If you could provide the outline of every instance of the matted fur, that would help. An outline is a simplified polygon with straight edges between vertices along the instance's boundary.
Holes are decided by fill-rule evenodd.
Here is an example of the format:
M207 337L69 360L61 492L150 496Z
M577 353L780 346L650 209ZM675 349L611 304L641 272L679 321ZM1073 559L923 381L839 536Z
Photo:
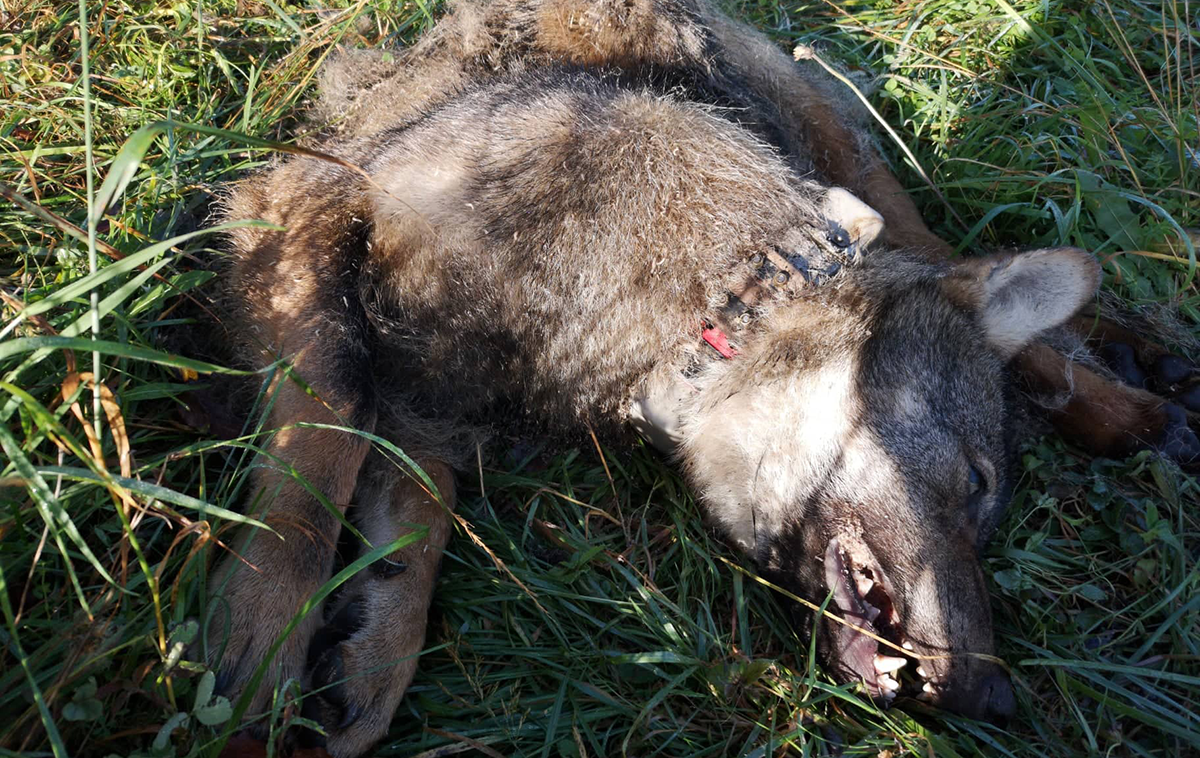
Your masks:
M319 149L361 168L369 176L314 158L293 158L240 184L228 197L227 217L266 219L286 230L235 229L231 281L254 362L286 357L301 383L281 378L267 427L280 429L269 450L382 541L407 522L431 526L419 557L441 551L453 496L449 473L491 429L530 428L567 436L591 428L612 441L625 436L631 408L646 398L668 397L675 456L700 498L706 517L777 581L818 602L831 590L841 613L870 627L855 581L884 586L899 631L916 652L943 657L927 665L932 701L977 716L1006 717L1013 709L1011 686L999 667L976 655L992 652L991 615L976 553L994 531L1008 500L1016 402L1006 362L1043 329L1068 321L1098 286L1098 266L1084 252L1064 248L953 265L938 258L950 248L930 233L827 79L792 62L764 38L697 0L465 0L414 47L392 54L349 52L328 65L321 82ZM424 556L419 572L372 571L322 619L312 613L287 640L270 670L275 681L295 677L321 691L307 702L329 730L328 749L337 756L359 755L381 736L413 669L378 671L376 651L411 650L432 589L433 573ZM240 692L281 629L331 572L339 521L285 469L264 464L253 485L283 541L259 536L241 551L254 572L227 558L215 573L214 592L228 600L229 616L210 626L223 689ZM846 186L886 220L881 239L828 285L791 291L755 305L750 324L731 335L740 354L722 361L698 333L769 251L816 260L836 252L824 197L835 186ZM891 683L872 666L875 642L823 621L819 643L831 674L886 698ZM373 430L420 456L437 480L438 497L382 470L364 439L329 427ZM1139 406L1121 433L1158 423L1159 406ZM1052 350L1026 374L1062 380ZM1116 393L1100 378L1089 390L1094 401ZM269 684L254 693L254 710L268 706Z

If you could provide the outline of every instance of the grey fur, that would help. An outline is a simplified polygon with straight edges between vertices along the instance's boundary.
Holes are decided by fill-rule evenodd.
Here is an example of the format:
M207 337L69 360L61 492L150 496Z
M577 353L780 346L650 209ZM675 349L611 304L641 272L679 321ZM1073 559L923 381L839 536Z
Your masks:
M805 74L759 36L692 1L574 2L567 0L501 0L488 5L462 1L427 38L390 61L376 53L348 54L326 69L318 114L330 122L321 149L363 168L370 177L312 158L296 158L243 183L230 195L229 218L266 218L288 230L239 229L233 233L233 281L248 334L271 354L296 357L296 370L322 399L325 411L292 396L279 422L333 412L341 421L378 430L428 457L459 464L482 429L529 426L568 435L590 426L613 441L625 436L634 400L673 392L675 456L699 495L708 519L778 582L818 602L860 580L887 586L899 632L918 654L955 656L927 663L935 701L977 716L1003 715L1008 684L994 664L972 656L992 653L990 612L976 552L995 528L1007 502L1013 435L1007 359L1041 330L1068 319L1096 290L1097 267L1082 251L1054 250L958 265L935 263L888 235L830 284L765 300L735 339L740 355L724 361L698 339L700 326L753 271L752 256L773 249L815 260L833 254L825 201L832 185L816 171L805 133L784 116L799 111ZM361 445L298 431L275 447L344 503L366 452ZM827 620L820 625L822 651L836 677L865 680L872 695L889 696L860 638ZM222 663L237 688L285 611L240 608L235 601L234 655ZM289 561L316 575L330 562L327 548L295 541L260 559L282 569L281 608L303 596L312 578L291 580ZM371 713L371 733L332 730L331 752L352 756L376 738L389 713ZM303 493L292 491L284 507L310 522L329 523ZM845 149L865 173L879 160L856 135ZM279 670L292 676L302 669L303 648L284 650ZM260 594L233 574L234 596Z

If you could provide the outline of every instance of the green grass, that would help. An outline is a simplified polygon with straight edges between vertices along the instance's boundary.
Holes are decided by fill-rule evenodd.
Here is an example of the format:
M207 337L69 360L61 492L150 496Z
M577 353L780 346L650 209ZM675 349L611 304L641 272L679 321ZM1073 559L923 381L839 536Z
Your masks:
M255 439L216 441L183 422L181 396L196 365L178 357L191 321L206 309L221 317L210 272L222 254L212 234L154 245L202 229L219 186L271 161L271 151L216 133L172 128L150 139L122 197L98 214L98 272L88 274L88 141L101 183L124 142L145 124L166 119L278 141L292 140L315 70L332 46L409 39L432 22L427 6L366 0L341 13L267 1L239 14L233 2L89 2L91 97L82 86L78 6L65 2L9 0L0 12L0 182L41 210L0 202L0 447L0 747L33 755L186 755L210 750L226 728L227 709L206 697L203 667L186 659L202 606L205 557L236 509ZM1147 453L1123 462L1092 459L1052 438L1030 443L1010 518L987 554L1001 655L1012 667L1021 707L1009 731L912 709L879 712L849 686L834 686L815 668L805 639L771 591L733 567L742 560L701 526L697 507L676 476L645 450L545 450L545 467L520 466L497 449L478 475L464 476L460 511L510 573L460 535L444 563L426 656L380 755L447 755L475 744L504 756L891 755L1200 756L1200 592L1197 482ZM938 232L971 249L1077 244L1102 256L1109 291L1131 304L1169 305L1192 337L1200 336L1194 248L1184 240L1200 225L1200 35L1194 2L967 0L792 5L743 0L737 10L788 44L808 42L877 85L870 97L938 186L944 202L898 159L896 167ZM93 389L70 374L91 371L97 355L107 396L95 444ZM99 346L88 343L93 308L100 317Z

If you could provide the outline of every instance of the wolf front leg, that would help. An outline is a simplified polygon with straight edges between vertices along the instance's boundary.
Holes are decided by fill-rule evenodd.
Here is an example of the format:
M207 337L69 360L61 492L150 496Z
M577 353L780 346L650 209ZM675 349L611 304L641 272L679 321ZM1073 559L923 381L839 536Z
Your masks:
M1140 449L1153 448L1189 468L1200 464L1200 442L1189 424L1189 415L1182 407L1146 390L1103 377L1086 367L1072 362L1047 345L1038 343L1031 346L1018 357L1018 366L1027 385L1039 397L1060 400L1047 411L1058 432L1100 455L1109 456L1128 455Z
M268 658L272 645L298 613L308 611L272 657L250 703L249 716L269 708L275 693L289 679L302 680L308 642L321 621L320 608L305 607L331 575L340 525L335 511L343 511L351 498L360 467L368 450L368 441L348 431L305 427L306 423L371 430L375 420L374 404L359 361L345 354L338 345L318 342L307 345L296 357L288 375L279 377L273 390L274 404L265 427L275 435L253 473L248 512L266 523L275 533L247 526L236 533L211 578L207 633L209 658L218 670L218 689L234 698L250 686L255 672ZM321 493L328 502L324 503L313 493Z
M429 532L353 577L334 603L326 625L315 634L308 656L313 694L306 698L304 712L324 725L327 735L325 748L336 758L351 758L363 754L385 734L398 704L413 678L424 643L427 618L442 552L451 534L451 515L455 494L453 471L445 463L429 459L419 463L432 482L432 487L409 468L379 456L368 465L355 498L353 520L373 547L388 543L423 527Z
M757 96L775 107L785 143L784 150L811 159L814 168L826 181L847 189L885 218L882 237L885 244L923 251L935 258L947 257L953 248L929 230L911 197L891 172L869 137L869 127L849 104L854 96L814 64L798 64L762 33L712 10L706 21L717 43L718 55Z

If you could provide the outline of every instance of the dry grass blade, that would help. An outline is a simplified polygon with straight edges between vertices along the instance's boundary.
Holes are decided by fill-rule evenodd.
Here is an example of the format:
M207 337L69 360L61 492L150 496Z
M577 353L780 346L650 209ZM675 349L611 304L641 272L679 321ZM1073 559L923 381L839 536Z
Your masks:
M333 162L362 176L361 167L293 145L319 64L337 46L411 41L439 11L435 5L338 0L332 9L228 0L168 4L137 0L86 3L90 50L82 55L78 3L24 0L0 6L0 443L0 634L0 748L63 755L208 755L222 732L190 717L203 665L192 652L208 586L206 551L247 518L237 511L267 428L235 425L229 436L214 433L221 402L242 392L232 357L219 338L215 276L226 253L205 228L220 187L282 154ZM748 576L747 562L711 535L676 474L648 451L603 448L582 429L580 450L546 449L516 465L497 444L462 481L456 518L462 529L443 560L427 655L379 756L534 755L543 758L748 755L1170 756L1200 754L1194 703L1200 700L1200 577L1200 485L1150 454L1124 461L1090 460L1055 439L1032 440L1021 451L1021 479L1002 536L985 554L999 648L1018 684L1019 714L1006 730L910 708L883 711L857 690L824 678L788 596ZM775 35L784 49L806 46L851 84L895 137L881 143L937 233L974 250L1061 245L1089 248L1105 261L1107 297L1175 318L1181 342L1200 337L1200 288L1191 276L1200 242L1200 60L1194 0L1064 0L779 3L736 0L733 11ZM106 176L89 213L93 170ZM94 351L101 355L100 370L74 362ZM97 390L98 412L78 400ZM90 272L88 238L101 257ZM403 454L371 441L406 466Z

